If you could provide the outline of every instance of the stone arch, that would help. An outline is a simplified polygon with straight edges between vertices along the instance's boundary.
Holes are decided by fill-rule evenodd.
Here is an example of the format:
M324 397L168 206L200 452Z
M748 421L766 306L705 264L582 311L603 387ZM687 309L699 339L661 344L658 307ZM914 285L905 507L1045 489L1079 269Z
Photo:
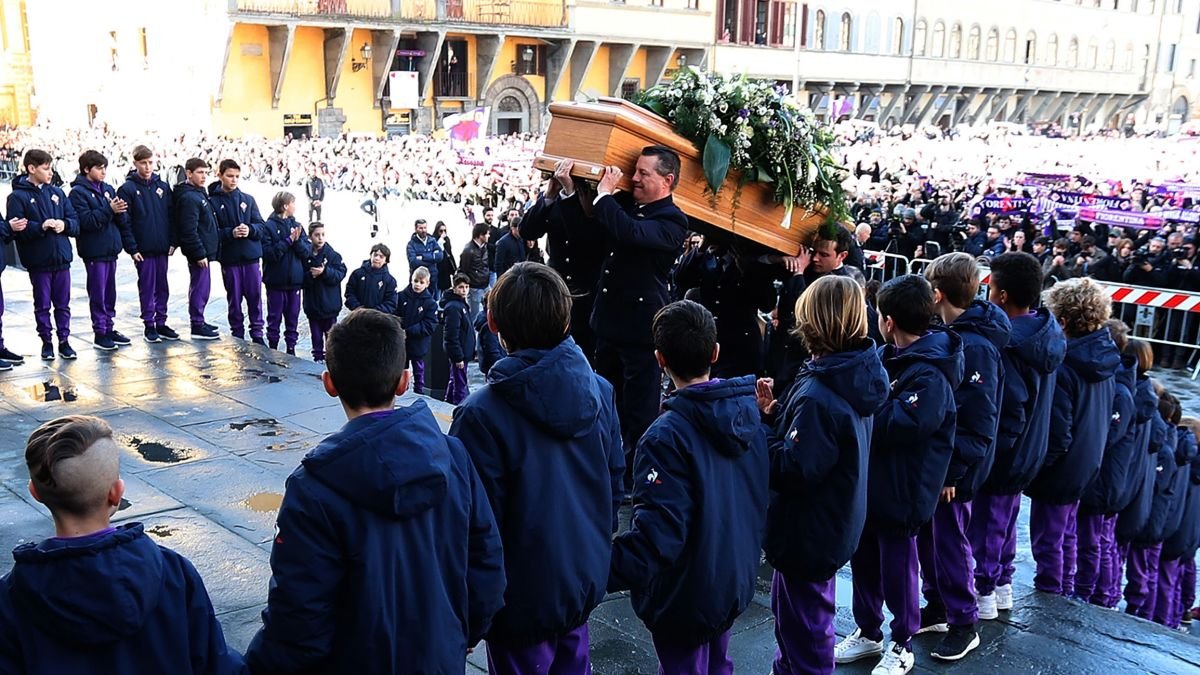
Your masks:
M491 108L489 123L489 132L496 135L500 120L521 120L521 132L534 133L541 133L543 126L541 103L536 92L530 83L523 77L509 74L497 78L489 87L485 94L483 104Z

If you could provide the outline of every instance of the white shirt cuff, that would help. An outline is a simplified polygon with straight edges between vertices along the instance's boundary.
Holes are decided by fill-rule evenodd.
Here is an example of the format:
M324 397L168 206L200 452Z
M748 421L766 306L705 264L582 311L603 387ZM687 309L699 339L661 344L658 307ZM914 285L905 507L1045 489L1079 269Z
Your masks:
M610 196L610 193L606 192L599 192L593 201L593 206L597 205L602 198L606 196Z

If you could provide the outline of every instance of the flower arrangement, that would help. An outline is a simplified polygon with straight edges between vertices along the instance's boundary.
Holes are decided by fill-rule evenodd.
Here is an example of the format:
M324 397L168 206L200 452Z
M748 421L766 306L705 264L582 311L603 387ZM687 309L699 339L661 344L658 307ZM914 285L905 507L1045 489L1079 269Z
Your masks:
M819 124L809 110L801 107L787 89L770 81L752 80L742 75L727 76L702 72L693 65L680 70L669 83L656 86L640 93L635 102L667 119L679 134L691 140L701 152L706 182L714 201L731 169L738 172L737 193L733 201L735 210L742 185L751 181L773 184L775 200L787 208L782 227L789 227L793 208L800 207L811 213L820 205L828 210L827 223L838 223L848 219L848 209L842 186L843 170L833 158L834 134L827 128Z

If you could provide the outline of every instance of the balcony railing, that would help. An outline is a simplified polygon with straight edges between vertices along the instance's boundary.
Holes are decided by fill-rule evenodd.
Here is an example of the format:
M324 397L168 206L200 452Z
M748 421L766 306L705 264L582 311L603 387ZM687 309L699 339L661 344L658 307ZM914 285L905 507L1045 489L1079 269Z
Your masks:
M241 12L272 14L285 14L297 16L365 18L389 18L393 15L392 0L236 0L236 9ZM405 0L402 4L407 5L410 0ZM425 0L417 0L418 4Z
M401 4L401 18L407 20L494 25L506 25L532 27L565 27L567 23L566 0L404 0Z
M439 69L434 78L434 96L438 98L474 98L474 76L466 72L447 72Z

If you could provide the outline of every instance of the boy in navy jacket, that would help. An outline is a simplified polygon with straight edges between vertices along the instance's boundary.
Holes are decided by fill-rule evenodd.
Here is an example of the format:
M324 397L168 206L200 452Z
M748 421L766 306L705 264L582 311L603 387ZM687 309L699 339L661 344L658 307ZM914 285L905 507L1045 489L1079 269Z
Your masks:
M396 306L396 315L400 317L406 336L406 352L414 383L414 393L425 394L425 358L428 353L433 335L436 331L438 323L438 307L429 289L431 277L429 270L422 266L417 266L412 273L410 285L398 294Z
M266 228L254 198L239 189L240 167L233 159L225 159L218 165L218 180L209 185L208 192L220 233L220 257L222 276L227 297L227 314L232 335L240 340L245 338L245 316L242 311L242 302L246 304L251 339L257 344L264 344L263 337L262 287L263 277L262 262Z
M488 301L488 293L485 293L481 301L482 311L474 318L474 326L477 336L478 364L481 373L486 377L493 366L507 354L498 337L489 327L487 315Z
M172 193L169 185L154 172L155 160L153 152L147 146L139 145L133 150L134 168L127 174L125 183L117 190L117 196L128 205L127 215L132 239L125 249L133 258L137 272L141 317L144 324L144 340L149 343L157 343L163 339L179 340L178 334L166 325L169 292L167 276L169 256L175 251L174 229L172 223Z
M188 302L192 340L213 340L220 339L215 327L205 321L205 310L211 294L210 262L217 260L219 253L219 234L215 214L206 189L209 164L201 158L191 158L184 164L185 180L174 188L174 199L176 236L180 248L188 261L189 279Z
M588 362L567 332L572 297L561 278L547 266L528 263L515 266L493 287L487 320L512 353L494 366L487 384L456 408L450 434L460 439L468 449L501 528L508 584L503 611L498 613L487 636L489 670L494 675L532 673L586 674L590 672L587 618L604 597L609 577L612 531L620 501L620 481L624 471L623 451L611 385L591 371Z
M442 434L435 418L423 400L395 410L395 398L408 388L403 329L395 316L360 308L330 331L324 382L325 392L340 399L349 422L310 452L289 478L279 513L271 556L272 575L262 627L246 651L253 672L389 674L400 672L455 673L464 671L466 654L482 638L503 602L505 582L500 535L482 483L461 441Z
M1176 429L1176 459L1179 489L1174 499L1179 517L1177 527L1166 536L1160 552L1157 597L1154 614L1154 622L1176 630L1179 626L1183 610L1181 598L1181 578L1185 556L1194 560L1197 543L1197 525L1200 521L1197 511L1200 506L1200 489L1196 485L1194 469L1197 457L1197 440L1190 428L1181 424L1182 419L1175 419Z
M1036 475L1045 455L1051 405L1058 368L1065 354L1066 342L1058 323L1045 308L1033 311L1043 287L1042 264L1030 254L1015 252L999 256L992 261L988 299L1009 318L1012 328L1009 343L1001 352L1004 376L994 457L991 469L975 499L968 533L975 562L975 586L979 619L991 620L998 617L998 609L1011 609L1013 564L1016 551L1016 526L1021 500L1021 492Z
M279 192L272 199L272 214L268 220L264 248L265 271L264 280L267 290L268 309L267 324L267 342L270 349L277 349L280 336L280 323L284 324L284 341L287 354L294 355L298 335L298 322L301 306L301 291L306 273L305 261L312 255L312 246L304 229L294 218L296 203L294 195L288 192Z
M957 417L954 448L950 465L932 521L922 526L917 540L927 606L922 610L921 631L949 632L931 654L938 660L957 661L979 645L980 639L975 627L979 615L972 577L973 563L966 529L971 517L971 503L993 464L1004 372L1000 352L1009 343L1010 321L996 305L977 299L981 274L975 259L964 253L953 253L937 258L924 273L934 290L935 308L945 326L963 339L964 376L954 395Z
M128 206L125 201L118 197L114 188L106 183L107 159L97 151L87 150L79 158L80 172L73 182L69 198L79 218L80 230L77 240L78 253L85 263L90 314L94 335L94 348L109 352L132 342L115 328L116 278L116 263L120 252L133 246L127 215Z
M1176 459L1177 441L1174 429L1168 421L1174 417L1179 404L1176 398L1162 389L1157 395L1157 410L1151 421L1150 445L1155 454L1152 462L1154 475L1150 507L1143 527L1131 537L1127 559L1127 582L1124 592L1127 613L1151 620L1157 597L1158 571L1162 545L1167 535L1174 497L1180 484Z
M1154 496L1155 481L1157 477L1157 447L1150 442L1155 429L1154 419L1158 417L1158 398L1154 387L1155 383L1147 373L1153 366L1153 351L1150 343L1130 337L1127 347L1128 353L1136 358L1137 377L1134 392L1135 427L1134 454L1137 463L1130 470L1124 492L1129 495L1127 506L1117 515L1114 533L1117 545L1113 565L1113 572L1107 592L1105 606L1114 609L1121 599L1127 561L1131 552L1131 542L1141 531L1150 517Z
M1075 521L1080 498L1099 471L1109 431L1115 388L1114 376L1120 363L1120 356L1104 324L1110 314L1111 302L1100 286L1090 279L1080 278L1057 283L1044 294L1045 304L1061 326L1068 341L1065 359L1058 371L1051 414L1046 459L1036 478L1025 490L1031 501L1030 526L1031 547L1036 564L1035 588L1040 591L1069 596L1073 594L1073 581L1076 562Z
M303 286L303 307L310 326L313 359L317 362L323 362L325 337L336 322L342 303L341 281L346 277L347 269L341 257L325 240L325 229L322 223L314 222L309 225L308 233L312 246L312 253L305 263L305 272Z
M963 376L962 339L954 332L930 325L934 314L934 292L923 277L908 275L888 281L877 294L880 332L889 343L881 349L881 358L893 383L889 397L875 417L868 477L868 517L859 546L852 559L854 617L859 628L835 647L836 662L846 663L884 652L873 673L879 675L908 673L914 662L910 641L920 624L916 533L931 519L943 489L954 448L956 420L954 394ZM882 641L883 607L885 601L892 613L891 641L885 649Z
M890 382L868 333L866 305L861 287L848 277L829 275L816 281L795 303L796 331L811 358L801 367L782 413L775 413L771 379L758 380L758 397L763 416L776 418L768 440L770 460L770 494L764 552L775 571L772 579L771 604L776 623L777 648L772 670L777 675L834 672L835 573L849 561L862 535L867 513L867 471L874 415L887 398Z
M635 453L633 513L630 529L614 540L609 592L630 589L633 608L652 634L662 673L734 672L727 654L731 625L753 600L766 517L769 476L766 436L757 416L754 375L725 380L710 379L709 372L719 353L713 315L700 304L685 300L668 305L657 312L652 324L655 357L677 388L664 404L665 410L640 439Z
M0 581L0 672L32 675L110 673L173 673L231 675L247 671L242 657L227 647L201 576L185 557L152 541L139 522L112 526L110 520L122 501L125 486L119 472L121 450L106 422L91 416L67 416L45 423L31 434L25 453L32 495L49 509L55 522L56 537L22 544L13 551L15 566Z
M396 293L397 283L387 267L390 262L390 250L385 244L374 244L370 250L370 258L364 261L360 267L351 274L345 289L345 306L351 310L362 308L374 309L386 313L394 313L396 306Z
M443 335L443 348L448 359L450 374L446 392L446 401L456 405L462 402L470 394L467 377L467 364L475 357L476 347L476 337L471 314L467 304L467 298L471 290L469 277L461 272L454 276L451 292L443 295L441 302L444 322Z
M79 235L79 223L75 210L61 189L51 184L53 174L51 156L43 150L33 149L26 152L22 162L25 172L14 179L12 192L7 199L9 225L14 235L21 260L29 272L32 288L37 333L42 342L41 359L54 360L54 347L51 341L56 333L58 340L58 354L65 359L75 359L77 355L69 343L70 327L70 266L73 259L72 248L69 238ZM54 311L55 331L51 324L51 305Z

